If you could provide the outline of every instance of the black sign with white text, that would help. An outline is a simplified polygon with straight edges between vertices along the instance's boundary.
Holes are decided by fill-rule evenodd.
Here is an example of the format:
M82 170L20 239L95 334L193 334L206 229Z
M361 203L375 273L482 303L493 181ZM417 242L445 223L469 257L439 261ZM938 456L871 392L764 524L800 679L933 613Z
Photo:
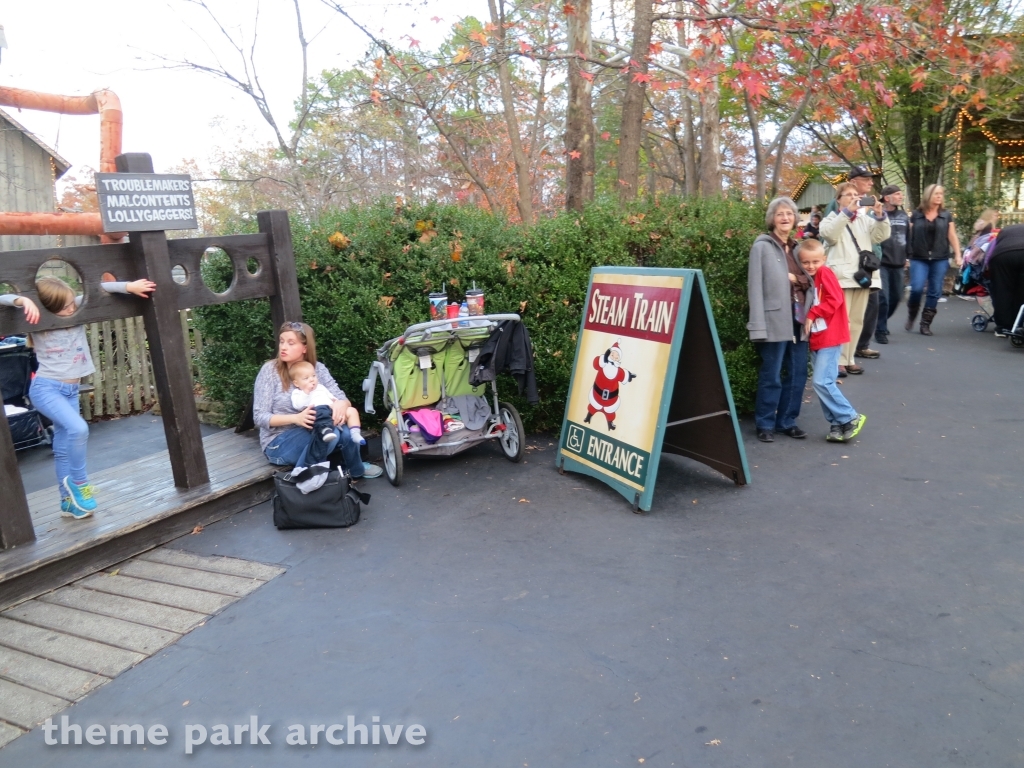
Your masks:
M116 232L192 229L198 228L191 180L190 176L181 174L115 173L96 173L95 178L104 232Z

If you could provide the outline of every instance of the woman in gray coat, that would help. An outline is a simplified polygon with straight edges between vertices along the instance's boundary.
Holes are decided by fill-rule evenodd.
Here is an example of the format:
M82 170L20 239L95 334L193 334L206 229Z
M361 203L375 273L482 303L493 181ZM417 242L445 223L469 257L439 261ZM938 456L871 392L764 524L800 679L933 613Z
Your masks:
M796 425L807 377L808 346L803 324L812 296L812 282L795 255L797 243L792 237L798 214L795 203L788 197L779 197L769 203L766 215L767 234L759 235L751 248L748 272L749 321L747 325L751 340L755 342L762 359L755 405L755 420L758 439L772 443L776 431L801 440L808 434Z

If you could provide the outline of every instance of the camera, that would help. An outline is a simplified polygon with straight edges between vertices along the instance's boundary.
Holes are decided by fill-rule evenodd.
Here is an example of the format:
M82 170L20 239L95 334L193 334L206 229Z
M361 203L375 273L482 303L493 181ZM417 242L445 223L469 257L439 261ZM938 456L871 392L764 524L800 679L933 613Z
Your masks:
M876 204L876 200L875 196L871 195L866 195L861 197L858 204L861 207L874 207Z

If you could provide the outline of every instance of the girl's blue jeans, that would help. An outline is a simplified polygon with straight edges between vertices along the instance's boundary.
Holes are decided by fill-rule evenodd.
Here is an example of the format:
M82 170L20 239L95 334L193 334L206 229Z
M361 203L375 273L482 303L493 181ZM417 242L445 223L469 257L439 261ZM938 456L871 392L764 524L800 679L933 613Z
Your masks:
M57 482L62 498L68 495L63 485L64 478L70 476L73 481L80 484L86 483L88 479L86 469L86 449L89 432L88 425L80 415L79 394L79 384L37 377L32 382L29 393L33 407L52 422L54 430L53 445Z

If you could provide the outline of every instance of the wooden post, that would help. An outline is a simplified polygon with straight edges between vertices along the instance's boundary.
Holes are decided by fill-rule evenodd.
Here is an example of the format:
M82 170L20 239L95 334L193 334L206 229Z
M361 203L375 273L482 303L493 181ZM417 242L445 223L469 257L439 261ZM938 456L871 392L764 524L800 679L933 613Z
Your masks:
M276 345L278 330L285 321L302 322L302 313L297 281L297 275L287 210L258 211L257 216L260 232L267 234L269 242L270 266L274 278L275 294L270 298L273 328L273 338Z
M8 422L6 416L0 416L0 488L2 488L3 501L0 505L0 544L4 550L35 541L35 535L24 487Z
M139 271L158 286L148 301L142 302L144 309L143 317L151 353L158 395L175 486L189 488L210 482L194 396L190 360L187 355L176 301L177 285L173 280L165 231L132 232L129 237L133 256L139 264ZM153 173L152 158L146 153L125 153L116 158L117 171L123 173Z

